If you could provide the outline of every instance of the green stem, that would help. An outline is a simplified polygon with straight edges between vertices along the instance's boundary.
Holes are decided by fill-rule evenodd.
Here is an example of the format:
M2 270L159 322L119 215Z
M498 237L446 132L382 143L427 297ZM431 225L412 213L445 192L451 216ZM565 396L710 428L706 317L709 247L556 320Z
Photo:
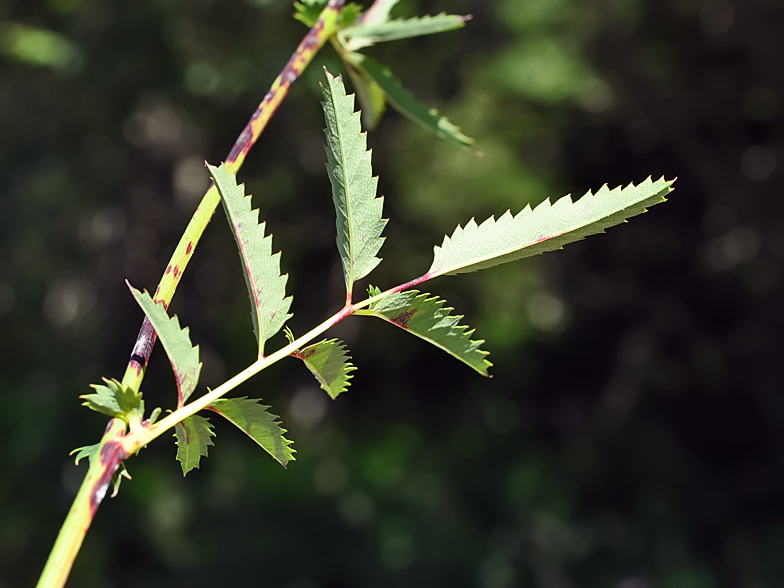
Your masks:
M99 505L118 466L123 460L143 446L138 444L132 453L125 450L125 423L118 419L112 419L101 441L95 460L91 460L90 467L57 538L36 588L61 588L65 585L72 566ZM291 86L336 29L337 18L345 0L330 0L317 22L304 38L236 141L226 161L230 171L234 174L241 167L248 152L263 131L272 115L288 93ZM163 301L166 306L170 303L180 278L220 200L217 190L212 185L195 212L173 254L166 271L156 291L156 301ZM155 342L155 332L145 318L123 379L124 384L138 391L142 381L147 362Z
M90 458L90 467L74 500L48 559L36 588L60 588L64 586L90 524L118 466L127 455L118 442L125 431L125 423L119 419L112 419L99 445L94 458Z
M125 452L130 456L159 436L187 418L206 408L211 404L259 372L301 348L342 320L371 304L398 292L405 290L430 279L430 275L426 274L415 279L387 290L379 294L355 304L348 304L340 311L297 339L270 355L259 359L241 372L201 397L178 409L156 423L124 436L121 443Z
M336 31L338 15L345 0L330 0L316 23L305 36L237 139L225 163L230 173L236 173L242 165L248 152L258 139L272 116L287 94L292 85L327 41ZM153 298L168 307L181 277L194 252L196 247L220 200L217 190L212 184L197 208L173 254ZM144 372L157 336L149 321L145 319L141 328L123 379L123 384L138 392L144 376Z

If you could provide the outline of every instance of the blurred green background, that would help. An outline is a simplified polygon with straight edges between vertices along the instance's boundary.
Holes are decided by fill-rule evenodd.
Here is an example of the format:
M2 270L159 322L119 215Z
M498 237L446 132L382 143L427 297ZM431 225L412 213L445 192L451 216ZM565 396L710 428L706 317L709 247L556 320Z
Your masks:
M297 361L285 361L240 387L238 394L262 397L283 420L299 453L287 470L216 416L217 443L201 466L184 480L168 435L126 464L134 478L100 508L68 585L106 588L251 585L290 588L426 586L497 588L756 588L784 586L784 281L784 117L784 5L778 0L402 0L397 15L449 12L475 15L464 30L374 47L367 52L388 65L425 104L436 106L478 142L483 158L440 141L392 111L369 137L389 222L382 263L371 282L389 288L426 270L434 244L458 224L566 193L678 175L671 201L605 234L541 257L427 285L462 313L492 353L493 379L483 379L452 358L377 320L355 318L336 327L359 367L349 392L331 402ZM67 453L99 439L106 419L81 407L77 396L102 377L121 377L142 317L122 280L152 290L208 181L202 161L218 164L305 32L287 0L0 0L0 396L0 587L33 586L83 474ZM294 298L292 328L300 334L339 308L343 294L323 145L319 82L322 65L342 71L333 49L325 48L293 90L240 172L275 237ZM203 385L214 386L252 362L255 353L245 288L230 232L220 211L209 227L172 306L203 351ZM148 408L174 406L174 381L159 345L143 385Z

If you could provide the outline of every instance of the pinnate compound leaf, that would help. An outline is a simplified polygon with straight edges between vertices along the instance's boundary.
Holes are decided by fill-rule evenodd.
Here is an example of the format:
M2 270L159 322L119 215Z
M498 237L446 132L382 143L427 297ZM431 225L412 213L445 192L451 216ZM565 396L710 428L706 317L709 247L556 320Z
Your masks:
M245 433L265 450L284 467L294 459L294 450L289 446L293 443L284 437L286 429L282 429L279 417L267 411L269 406L259 404L259 400L242 397L229 399L218 399L207 408L213 411L219 413Z
M391 295L374 304L368 310L358 310L356 314L379 317L435 345L468 365L484 376L488 376L488 368L493 365L485 358L489 353L479 348L485 340L470 340L474 330L469 330L467 326L458 324L462 316L449 314L454 309L444 306L444 300L426 293L420 294L415 290L409 290ZM371 295L377 295L378 291L371 291Z
M116 380L103 378L104 385L93 384L94 393L80 396L84 401L83 405L97 412L113 417L123 418L127 423L140 422L144 414L144 404L141 391L138 392Z
M377 43L443 32L463 27L470 16L452 15L442 13L434 16L430 15L408 19L386 20L382 22L367 22L363 19L353 26L343 29L340 34L343 38L348 40L347 49L354 51Z
M327 141L327 170L332 187L333 199L336 211L337 243L341 258L349 298L355 281L368 275L381 261L376 255L385 241L381 234L387 221L382 219L383 197L376 197L378 178L372 176L371 153L367 150L366 133L361 132L360 113L354 111L354 95L346 95L341 75L334 78L325 68L326 82L322 87L324 98L323 107L327 126L325 130Z
M322 388L334 399L348 388L352 376L351 372L357 369L351 364L344 343L336 339L324 340L291 354L303 361L307 367L314 375Z
M211 438L215 435L212 429L212 425L207 418L196 415L192 415L175 425L175 435L177 447L177 454L176 459L180 461L184 476L193 469L199 467L201 456L208 457L208 447L214 445Z
M476 148L475 140L462 133L460 128L451 123L446 117L439 115L437 110L427 108L417 101L410 92L403 88L401 82L393 75L389 69L367 56L357 53L350 53L345 55L347 62L376 83L384 92L390 104L403 115L440 137L449 140L465 147Z
M647 211L648 207L665 201L674 180L667 181L663 178L655 182L649 178L640 185L611 190L605 185L595 195L589 192L574 204L568 195L551 204L547 199L532 210L529 205L514 217L508 211L496 221L492 216L479 226L473 219L463 228L458 226L451 237L445 237L442 245L434 247L434 259L427 275L431 277L471 272L560 248L565 244L602 232L608 227L624 222L629 218Z
M177 316L169 317L162 302L155 302L147 291L140 292L129 285L131 292L152 325L166 352L172 366L178 389L178 406L182 406L195 389L199 380L202 364L199 360L199 346L193 346L190 339L188 327L181 328Z
M280 273L280 252L272 254L272 235L265 236L265 223L258 224L258 209L251 209L251 195L245 195L244 184L236 185L236 174L230 174L224 165L217 167L207 166L221 197L228 220L236 240L251 304L253 325L259 348L258 356L263 357L264 343L281 329L286 321L292 315L288 314L293 298L284 296L288 276Z

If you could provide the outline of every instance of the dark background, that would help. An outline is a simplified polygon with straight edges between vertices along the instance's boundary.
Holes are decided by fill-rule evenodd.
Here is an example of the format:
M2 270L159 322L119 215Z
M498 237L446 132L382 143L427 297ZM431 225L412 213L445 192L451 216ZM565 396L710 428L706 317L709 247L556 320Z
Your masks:
M784 310L783 94L784 6L780 0L402 0L396 14L473 13L465 30L370 48L424 103L438 107L477 141L485 158L442 142L392 111L369 137L389 222L383 262L370 278L384 288L420 275L429 265L432 246L459 223L565 194L661 177L679 177L669 202L604 234L544 256L426 285L456 308L492 351L493 379L485 380L452 358L377 320L351 318L333 332L346 341L359 368L349 392L330 402L299 363L286 360L240 387L236 393L264 398L288 428L299 458L285 470L226 422L216 422L217 442L200 468L183 478L168 434L127 464L133 477L114 500L105 500L73 570L71 587L250 586L293 588L424 586L499 588L755 588L784 586ZM80 407L79 396L103 376L121 377L142 317L122 280L152 291L207 182L202 161L219 162L304 33L287 0L47 0L1 0L0 7L0 396L0 587L33 586L85 469L73 467L68 451L98 441L106 418ZM240 172L275 237L294 298L292 329L300 334L338 309L344 295L325 162L318 82L322 65L342 72L333 50L326 47L287 99ZM172 306L202 349L204 385L214 386L252 362L255 354L245 289L230 233L220 210L203 239ZM157 347L143 385L148 408L174 406L174 383L164 353Z

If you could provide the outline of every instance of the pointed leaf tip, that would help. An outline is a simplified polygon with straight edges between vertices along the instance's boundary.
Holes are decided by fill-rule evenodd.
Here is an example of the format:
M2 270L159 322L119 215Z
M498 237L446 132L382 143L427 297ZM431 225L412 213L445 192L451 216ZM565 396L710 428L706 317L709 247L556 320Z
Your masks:
M224 164L216 168L208 164L208 168L220 195L228 221L234 235L241 260L251 306L253 325L258 345L258 356L263 357L264 343L279 331L292 315L288 312L292 302L292 296L286 296L286 287L288 276L280 271L281 252L272 253L272 235L265 235L266 224L258 222L259 209L252 209L251 195L245 195L244 184L237 184L236 175L229 173Z
M605 185L594 194L590 192L574 203L568 195L552 203L548 199L532 209L529 205L514 217L508 210L499 218L490 217L479 225L472 218L464 227L458 226L451 236L446 236L440 246L434 247L434 259L428 274L431 278L441 275L452 275L479 270L560 248L564 245L604 231L610 227L626 221L630 217L646 212L648 207L665 201L674 180L667 181L663 178L653 183L650 177L637 186L630 184L625 188L619 187L611 190Z
M482 152L477 150L475 140L462 133L461 129L449 121L446 117L439 115L436 109L428 108L421 104L402 84L389 69L365 55L358 53L349 53L345 56L349 66L354 67L361 74L378 85L384 93L390 104L403 115L441 138L471 149L478 155Z

